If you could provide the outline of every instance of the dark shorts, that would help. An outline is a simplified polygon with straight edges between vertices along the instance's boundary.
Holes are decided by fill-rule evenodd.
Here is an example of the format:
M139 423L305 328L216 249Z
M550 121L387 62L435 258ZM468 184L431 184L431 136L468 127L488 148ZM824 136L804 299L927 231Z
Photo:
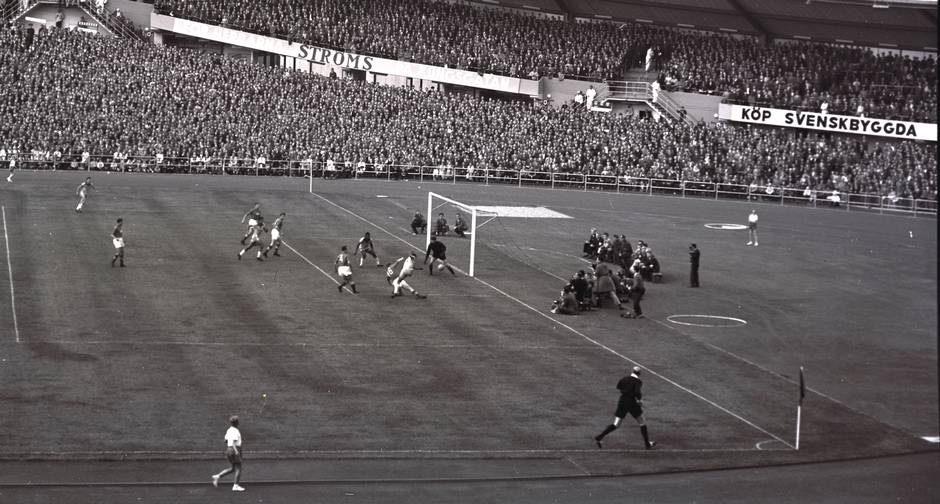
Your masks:
M639 418L642 414L642 408L636 401L631 398L625 397L621 397L618 403L617 409L614 415L619 418L626 418L627 414L628 414L634 418Z
M233 465L241 464L242 462L241 455L235 451L235 449L229 446L226 450L225 454L228 461L230 463Z

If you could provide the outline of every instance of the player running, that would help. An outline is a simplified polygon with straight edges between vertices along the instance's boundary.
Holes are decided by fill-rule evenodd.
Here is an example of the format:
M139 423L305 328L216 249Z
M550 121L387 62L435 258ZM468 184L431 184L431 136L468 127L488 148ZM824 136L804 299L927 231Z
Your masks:
M359 241L354 255L360 255L359 267L361 268L367 255L371 255L375 259L377 267L383 267L375 252L374 245L369 232L365 232L363 237Z
M241 221L243 225L247 219L248 225L248 230L241 240L241 244L244 245L246 241L252 233L252 228L259 225L263 228L263 216L260 209L260 203L256 202L251 209L246 212Z
M349 284L354 295L358 293L355 283L352 279L352 270L350 266L349 257L346 246L342 246L340 254L336 258L334 264L338 274L342 280L342 283L338 285L338 290L341 294L345 285Z
M439 261L438 270L441 271L446 268L456 277L456 271L446 262L446 246L442 242L438 241L436 236L431 236L429 244L426 251L426 255L424 260L424 264L429 264L429 260L430 258L429 274L433 275L434 265L434 261Z
M95 189L90 176L89 176L77 187L76 194L80 196L80 200L75 210L77 213L81 213L84 205L86 201L87 194L90 189Z
M406 257L400 257L395 262L388 265L386 270L387 282L393 286L393 292L391 297L394 298L402 295L401 289L404 288L416 297L424 300L426 296L419 293L406 282L406 278L412 275L415 269L416 253L412 252ZM403 264L399 273L396 278L394 271L395 267L403 261ZM422 269L419 265L417 269Z
M250 227L248 235L250 238L249 244L238 253L238 259L240 261L245 252L256 246L259 247L256 257L256 260L263 261L261 249L263 247L260 236L264 231L263 226L255 220L256 224ZM244 238L241 243L244 243Z
M125 267L124 260L124 247L125 245L123 235L123 218L117 218L115 226L111 234L113 246L114 246L116 250L114 256L111 261L111 267L115 267L115 261L119 260L119 267Z
M9 161L8 162L9 174L6 180L9 184L13 182L13 177L16 164L16 160L15 157L11 157Z
M281 244L281 230L286 214L285 212L281 212L273 223L270 231L271 237L269 245L262 251L264 257L268 257L268 252L273 248L273 255L280 257L278 250Z

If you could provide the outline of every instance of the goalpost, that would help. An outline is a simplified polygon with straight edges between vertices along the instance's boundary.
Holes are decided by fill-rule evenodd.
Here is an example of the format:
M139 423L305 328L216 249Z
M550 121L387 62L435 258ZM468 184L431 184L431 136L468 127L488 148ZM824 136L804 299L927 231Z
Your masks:
M473 206L462 203L433 192L428 192L427 212L426 217L427 221L426 238L425 247L429 246L436 221L435 214L435 209L441 205L445 204L449 204L465 212L470 214L469 230L465 232L469 237L469 259L468 276L475 277L476 240L478 228L499 215L483 211ZM490 217L485 222L479 223L481 217ZM452 228L452 221L447 224Z

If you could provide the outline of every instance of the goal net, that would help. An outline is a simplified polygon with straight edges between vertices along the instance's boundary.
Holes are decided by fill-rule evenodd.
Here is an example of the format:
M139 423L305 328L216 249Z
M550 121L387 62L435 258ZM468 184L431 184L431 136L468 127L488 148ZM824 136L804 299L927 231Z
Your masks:
M460 237L460 233L456 230L459 218L467 228L461 232L469 242L468 247L458 246L452 247L452 239L448 245L448 257L460 257L452 264L462 269L466 268L467 276L475 277L476 241L479 228L491 220L497 217L497 213L484 210L429 191L426 217L427 223L425 248L430 244L432 236ZM443 217L446 221L446 229L439 229L438 220Z

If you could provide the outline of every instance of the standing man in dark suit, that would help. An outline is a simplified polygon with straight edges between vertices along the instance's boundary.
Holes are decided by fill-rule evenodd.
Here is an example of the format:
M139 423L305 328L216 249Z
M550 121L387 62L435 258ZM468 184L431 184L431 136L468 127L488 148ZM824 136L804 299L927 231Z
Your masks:
M695 243L691 243L689 250L691 267L690 278L690 287L697 288L699 287L699 275L700 251Z
M638 366L634 366L630 375L623 378L618 382L617 387L621 394L613 422L606 427L604 431L594 438L598 448L603 448L602 440L608 434L618 428L621 421L629 414L634 418L639 425L646 449L651 449L656 445L656 441L650 441L642 410L642 381L639 377L642 369Z

